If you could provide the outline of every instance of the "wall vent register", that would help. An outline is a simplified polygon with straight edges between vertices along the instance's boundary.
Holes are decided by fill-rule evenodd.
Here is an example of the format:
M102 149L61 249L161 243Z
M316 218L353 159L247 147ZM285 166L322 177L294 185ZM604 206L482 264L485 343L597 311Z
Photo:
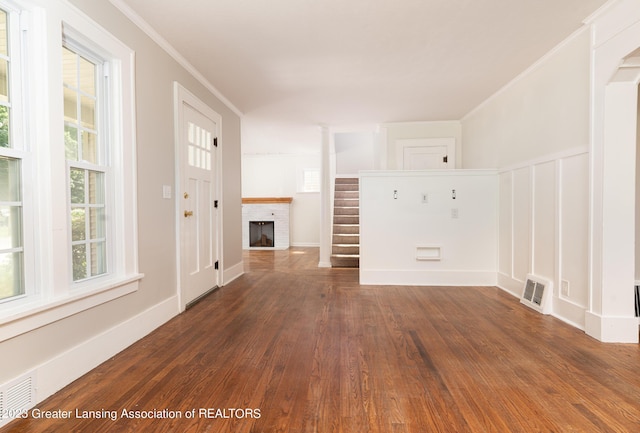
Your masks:
M551 281L534 275L529 274L526 279L522 296L520 302L529 307L543 314L550 314L552 309L551 299L553 287Z

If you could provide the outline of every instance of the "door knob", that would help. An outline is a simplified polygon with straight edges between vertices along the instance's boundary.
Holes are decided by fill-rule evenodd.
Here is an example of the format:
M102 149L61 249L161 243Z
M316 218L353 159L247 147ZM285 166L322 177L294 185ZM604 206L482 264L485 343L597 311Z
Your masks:
M187 217L193 216L193 211L186 211L186 209L184 212L184 216Z

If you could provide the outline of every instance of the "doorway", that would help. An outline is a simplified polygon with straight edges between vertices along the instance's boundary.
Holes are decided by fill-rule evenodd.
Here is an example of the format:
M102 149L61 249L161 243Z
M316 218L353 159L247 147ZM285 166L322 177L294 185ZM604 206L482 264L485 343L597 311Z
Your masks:
M221 223L218 202L221 170L219 166L218 145L221 117L195 96L176 83L175 87L176 147L176 199L177 219L176 223L177 243L177 265L180 305L181 312L218 287L220 279Z
M437 138L402 139L396 140L396 159L400 170L409 170L445 169L455 167L455 138L451 137Z

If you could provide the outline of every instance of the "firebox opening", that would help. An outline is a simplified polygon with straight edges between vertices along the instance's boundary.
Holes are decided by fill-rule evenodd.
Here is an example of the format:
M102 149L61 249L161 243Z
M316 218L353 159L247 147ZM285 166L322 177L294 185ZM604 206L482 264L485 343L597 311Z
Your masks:
M249 223L250 247L274 247L274 221L250 221Z

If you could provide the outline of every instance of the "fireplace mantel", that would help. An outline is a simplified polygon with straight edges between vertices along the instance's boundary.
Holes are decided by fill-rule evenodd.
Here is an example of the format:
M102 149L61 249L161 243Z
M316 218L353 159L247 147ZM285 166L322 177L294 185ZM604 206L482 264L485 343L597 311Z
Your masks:
M292 197L243 197L242 200L242 204L264 204L285 203L291 203L293 199Z

